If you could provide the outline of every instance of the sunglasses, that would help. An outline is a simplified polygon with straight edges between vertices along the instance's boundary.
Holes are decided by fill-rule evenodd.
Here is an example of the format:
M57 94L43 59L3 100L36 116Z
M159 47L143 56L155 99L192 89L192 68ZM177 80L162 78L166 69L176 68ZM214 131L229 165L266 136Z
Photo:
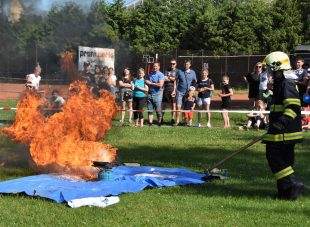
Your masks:
M176 63L169 63L172 65L176 65Z
M256 66L256 68L262 68L262 66Z

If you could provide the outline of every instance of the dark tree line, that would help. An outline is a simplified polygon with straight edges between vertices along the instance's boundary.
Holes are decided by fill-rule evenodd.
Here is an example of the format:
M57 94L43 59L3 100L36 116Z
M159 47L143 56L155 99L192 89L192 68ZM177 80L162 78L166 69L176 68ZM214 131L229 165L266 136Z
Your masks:
M144 4L132 9L126 9L122 0L117 0L110 4L104 1L95 1L89 11L84 11L79 5L72 3L54 7L46 14L23 13L20 20L15 23L10 22L1 8L0 35L1 50L0 55L0 70L1 74L28 72L37 59L41 64L46 66L48 73L59 71L59 54L65 50L77 50L78 45L106 47L114 47L118 54L118 60L129 58L133 54L156 53L163 54L172 52L177 49L188 50L203 50L207 53L216 55L225 54L249 54L266 53L273 50L292 51L295 46L299 44L309 42L309 21L307 21L309 6L306 1L300 0L144 0Z

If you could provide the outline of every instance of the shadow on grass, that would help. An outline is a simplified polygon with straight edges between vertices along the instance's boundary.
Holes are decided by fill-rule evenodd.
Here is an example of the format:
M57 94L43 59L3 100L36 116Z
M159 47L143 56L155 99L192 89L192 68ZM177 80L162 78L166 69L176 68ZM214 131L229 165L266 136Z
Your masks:
M263 198L273 198L276 192L275 182L265 159L265 153L252 152L249 150L240 154L224 164L221 168L228 169L230 176L229 180L208 182L204 185L185 186L181 193L188 194L202 194L208 196L223 196ZM166 167L182 167L191 168L199 172L203 171L202 165L207 164L212 165L234 151L222 148L192 147L188 149L182 149L164 146L159 147L145 146L139 146L135 145L133 148L119 146L120 151L119 156L121 162L137 162L143 165L150 165ZM310 160L310 152L304 151L299 151L298 155L300 160L300 165L306 168L306 160ZM310 172L306 169L299 172L303 179L309 179ZM309 197L309 191L307 190L304 195ZM180 193L180 190L172 192L173 193ZM169 190L167 193L172 193Z
M29 150L28 146L21 144L15 144L7 146L2 146L0 149L0 166L6 168L25 168L29 166L29 161L27 160L30 160Z
M225 163L221 168L227 169L231 177L227 180L210 182L204 185L190 186L186 186L180 190L171 190L163 191L163 193L171 193L200 194L208 196L219 196L224 197L231 196L235 197L268 198L272 197L276 192L275 183L266 161L264 152L254 152L248 150L241 153ZM229 149L215 146L210 147L191 144L181 148L167 145L163 146L158 146L158 144L142 145L131 145L118 145L119 151L119 162L137 162L143 165L150 165L166 167L181 167L190 168L200 172L204 170L202 166L207 164L209 166L215 163L235 151L238 147ZM14 144L7 144L3 143L0 149L0 163L2 163L1 178L8 178L33 174L29 169L28 165L29 153L26 146ZM310 160L310 152L306 149L309 144L309 139L306 139L305 144L299 147L298 152L298 159L299 161L297 166L300 174L309 186L310 172L306 160ZM239 140L247 144L248 139L252 139L254 135L247 135ZM307 197L310 192L306 192Z

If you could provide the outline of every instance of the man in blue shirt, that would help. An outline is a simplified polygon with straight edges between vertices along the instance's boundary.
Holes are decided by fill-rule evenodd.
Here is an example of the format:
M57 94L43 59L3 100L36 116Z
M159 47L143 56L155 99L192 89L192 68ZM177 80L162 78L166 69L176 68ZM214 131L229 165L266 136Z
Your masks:
M145 82L149 87L149 92L147 100L147 107L149 112L148 113L149 125L151 126L153 122L153 110L155 109L157 116L158 123L159 127L161 125L162 117L162 113L161 109L162 105L163 89L164 79L164 75L160 70L160 63L156 62L153 66L153 72L150 73L147 80Z
M176 125L178 125L180 120L180 111L182 107L183 102L183 98L185 95L189 90L190 86L195 85L195 84L197 80L196 74L194 70L190 69L191 65L191 61L186 59L185 64L185 69L183 70L178 70L176 76L176 78L174 86L174 93L176 98L177 106L177 116Z

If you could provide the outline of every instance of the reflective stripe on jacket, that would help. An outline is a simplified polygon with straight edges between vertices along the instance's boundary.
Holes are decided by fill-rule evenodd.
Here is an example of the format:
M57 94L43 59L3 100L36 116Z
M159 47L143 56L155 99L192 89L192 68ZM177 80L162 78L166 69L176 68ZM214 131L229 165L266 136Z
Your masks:
M274 81L273 92L273 96L270 109L269 122L269 126L267 134L263 137L263 143L278 142L295 143L300 142L303 138L301 124L301 104L295 82L291 79L287 79L283 77L284 78L276 79ZM273 126L274 123L280 123L284 126L284 130L280 131Z

